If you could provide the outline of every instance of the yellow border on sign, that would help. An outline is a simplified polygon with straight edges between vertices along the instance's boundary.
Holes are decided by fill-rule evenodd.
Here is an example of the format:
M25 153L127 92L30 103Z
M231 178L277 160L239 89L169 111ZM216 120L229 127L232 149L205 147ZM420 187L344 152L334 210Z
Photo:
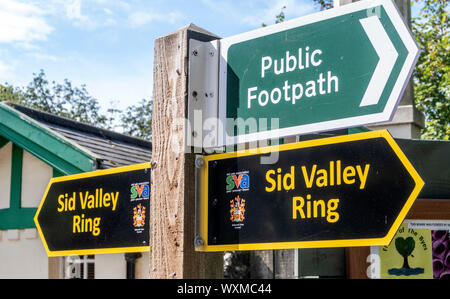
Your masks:
M210 155L204 157L205 164L201 171L200 187L202 191L200 193L200 235L204 241L202 246L197 246L195 251L203 251L207 252L218 251L253 250L262 250L304 248L348 247L361 246L379 246L388 245L397 231L424 185L424 182L394 140L387 130L379 130L349 135L345 135L279 145L271 146L249 150L245 150L228 153ZM217 245L208 245L208 228L207 224L208 214L208 162L236 157L242 157L254 155L265 154L277 151L283 151L297 149L355 141L378 138L382 137L386 140L411 176L416 185L387 234L381 238L354 239L334 240L309 241L289 242L257 243L239 244Z
M51 178L34 217L34 221L48 256L51 257L75 255L105 254L118 253L125 253L149 251L150 249L150 245L146 246L122 247L94 249L69 250L53 251L49 250L48 245L46 241L41 228L38 222L38 216L52 184L58 182L68 181L85 178L94 177L119 173L149 168L151 170L151 162L137 164L109 169L99 170L66 176Z

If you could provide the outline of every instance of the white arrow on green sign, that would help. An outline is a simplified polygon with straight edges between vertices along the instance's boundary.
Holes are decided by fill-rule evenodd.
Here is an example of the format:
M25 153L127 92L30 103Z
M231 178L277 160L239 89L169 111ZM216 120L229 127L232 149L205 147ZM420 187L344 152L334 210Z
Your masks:
M219 134L219 145L227 145L359 126L388 121L392 118L419 54L419 49L394 3L390 0L359 1L358 2L220 40L219 117L223 125L223 134Z

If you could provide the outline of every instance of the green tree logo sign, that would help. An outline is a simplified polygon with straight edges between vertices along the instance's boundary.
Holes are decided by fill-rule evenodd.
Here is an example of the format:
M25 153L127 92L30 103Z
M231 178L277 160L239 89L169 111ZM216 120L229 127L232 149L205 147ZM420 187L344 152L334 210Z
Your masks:
M406 239L402 237L397 237L395 240L395 247L397 251L403 258L403 264L401 268L392 268L388 270L388 273L392 275L416 275L424 273L424 268L419 267L417 268L411 268L408 262L408 257L414 257L413 252L415 248L415 242L413 237L407 237Z

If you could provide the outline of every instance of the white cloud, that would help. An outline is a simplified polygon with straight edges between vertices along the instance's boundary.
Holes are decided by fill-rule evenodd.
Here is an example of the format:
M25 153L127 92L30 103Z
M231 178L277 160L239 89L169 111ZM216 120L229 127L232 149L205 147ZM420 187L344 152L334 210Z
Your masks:
M23 3L16 0L2 0L0 8L0 43L20 42L26 44L36 40L46 40L48 35L55 29L47 23L44 17L45 12L33 5L28 3Z
M68 20L72 22L73 25L81 29L88 30L94 30L103 27L111 26L116 25L116 21L112 16L113 12L109 9L103 7L106 3L106 1L97 0L88 2L80 0L72 0L68 2L66 0L63 4L65 11L65 15Z

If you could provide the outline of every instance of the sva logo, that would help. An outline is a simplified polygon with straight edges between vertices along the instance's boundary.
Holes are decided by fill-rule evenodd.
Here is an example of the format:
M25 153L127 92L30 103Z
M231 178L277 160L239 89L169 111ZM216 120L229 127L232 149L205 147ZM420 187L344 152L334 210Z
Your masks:
M150 188L149 184L134 184L136 185L132 185L130 189L131 194L130 198L132 199L141 198L148 198L150 195Z
M241 191L248 190L250 185L249 176L248 172L242 172L238 173L234 173L228 174L227 178L226 179L227 186L226 187L226 191L229 192L234 191L232 190Z

